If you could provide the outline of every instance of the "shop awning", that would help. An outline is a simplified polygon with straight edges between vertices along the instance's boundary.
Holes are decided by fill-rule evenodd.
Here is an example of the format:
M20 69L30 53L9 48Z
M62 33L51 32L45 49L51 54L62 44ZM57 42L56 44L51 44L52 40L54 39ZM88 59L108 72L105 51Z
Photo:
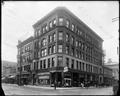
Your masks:
M39 76L39 79L49 79L49 76Z

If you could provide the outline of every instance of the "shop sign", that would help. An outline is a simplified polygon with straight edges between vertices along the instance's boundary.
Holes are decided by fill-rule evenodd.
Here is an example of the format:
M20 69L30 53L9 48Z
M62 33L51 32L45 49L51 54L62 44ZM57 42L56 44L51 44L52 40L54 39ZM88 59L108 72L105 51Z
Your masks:
M39 79L49 79L49 76L39 76Z
M64 67L64 72L67 72L68 71L68 67Z
M45 73L38 73L38 75L49 75L51 73L47 72L43 72Z

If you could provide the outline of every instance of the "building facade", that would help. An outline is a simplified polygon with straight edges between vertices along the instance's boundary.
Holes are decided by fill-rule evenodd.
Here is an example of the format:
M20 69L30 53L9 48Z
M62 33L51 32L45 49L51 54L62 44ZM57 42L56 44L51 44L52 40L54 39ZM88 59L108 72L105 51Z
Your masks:
M21 83L27 84L31 82L31 70L30 69L32 68L30 68L32 64L33 58L33 37L32 36L30 37L26 40L22 42L20 40L18 43L18 47L17 45L18 50L17 61L18 62L17 65L17 77L18 81L17 79L18 83L17 81L18 84Z
M112 63L106 63L105 66L111 69L112 69L112 71L113 83L117 81L119 81L119 64L115 62L110 62Z
M111 68L104 66L103 65L104 74L103 79L104 77L104 81L103 81L105 85L112 85L113 83L113 79L114 81L113 76L113 72Z
M32 61L30 64L28 63L30 70L30 75L31 79L30 80L32 84L43 85L52 85L56 80L58 86L63 86L67 83L70 86L77 86L80 84L78 83L90 82L103 83L104 70L103 69L103 53L102 46L103 40L92 30L77 17L67 9L66 8L58 7L43 18L33 25L34 31L34 37L31 41L33 45L32 54L33 58L31 59ZM20 46L19 43L18 46ZM17 61L20 62L20 60Z

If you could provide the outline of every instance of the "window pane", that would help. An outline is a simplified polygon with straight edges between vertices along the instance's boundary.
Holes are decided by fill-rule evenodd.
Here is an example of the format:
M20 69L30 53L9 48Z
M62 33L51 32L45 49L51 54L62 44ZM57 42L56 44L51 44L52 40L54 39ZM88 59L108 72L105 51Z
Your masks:
M58 66L62 66L63 61L63 57L62 56L58 56Z
M59 18L59 25L63 25L63 18Z
M62 52L62 45L58 45L58 52Z
M48 50L48 54L49 54L53 53L51 51L51 47L49 47Z
M46 58L43 62L43 68L46 68Z
M46 57L47 53L47 50L46 49L43 51L46 53L44 53Z
M68 28L70 24L69 20L66 20L66 27Z
M72 24L72 31L74 31L75 26L76 25Z
M66 64L68 68L69 66L69 58L66 58Z
M56 19L54 19L53 22L54 25L56 25Z
M57 39L62 40L63 38L63 32L59 32L58 36L60 37Z
M74 68L74 61L73 58L71 64L72 62L71 67L72 68Z
M54 67L55 63L55 57L53 57L52 60L52 67Z
M54 32L53 37L53 41L57 40L56 39L56 34Z
M52 22L50 22L50 28L52 28L53 24L52 26Z
M70 35L66 34L66 39L67 43L69 40L69 36Z
M50 58L48 58L48 68L50 68Z
M69 46L66 46L66 54L70 53L69 52Z
M55 53L56 49L55 50L55 45L53 45L52 50L53 50L52 53Z

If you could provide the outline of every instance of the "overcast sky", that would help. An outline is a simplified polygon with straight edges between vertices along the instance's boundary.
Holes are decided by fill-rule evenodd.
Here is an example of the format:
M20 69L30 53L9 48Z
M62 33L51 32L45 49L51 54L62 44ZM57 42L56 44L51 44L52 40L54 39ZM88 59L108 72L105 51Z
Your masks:
M30 1L8 1L10 2L5 2L2 6L2 60L6 60L13 61L17 62L17 49L16 45L18 44L18 40L24 40L28 37L32 35L33 35L34 31L32 25L46 15L55 8L59 6L64 6L74 14L86 24L93 30L104 40L103 44L103 48L105 51L106 55L105 59L107 62L108 58L112 58L113 63L114 62L119 62L117 52L118 41L119 35L118 37L119 22L118 20L114 22L112 22L112 18L120 17L119 16L119 5L118 1L38 1L40 2L34 1L36 2Z

